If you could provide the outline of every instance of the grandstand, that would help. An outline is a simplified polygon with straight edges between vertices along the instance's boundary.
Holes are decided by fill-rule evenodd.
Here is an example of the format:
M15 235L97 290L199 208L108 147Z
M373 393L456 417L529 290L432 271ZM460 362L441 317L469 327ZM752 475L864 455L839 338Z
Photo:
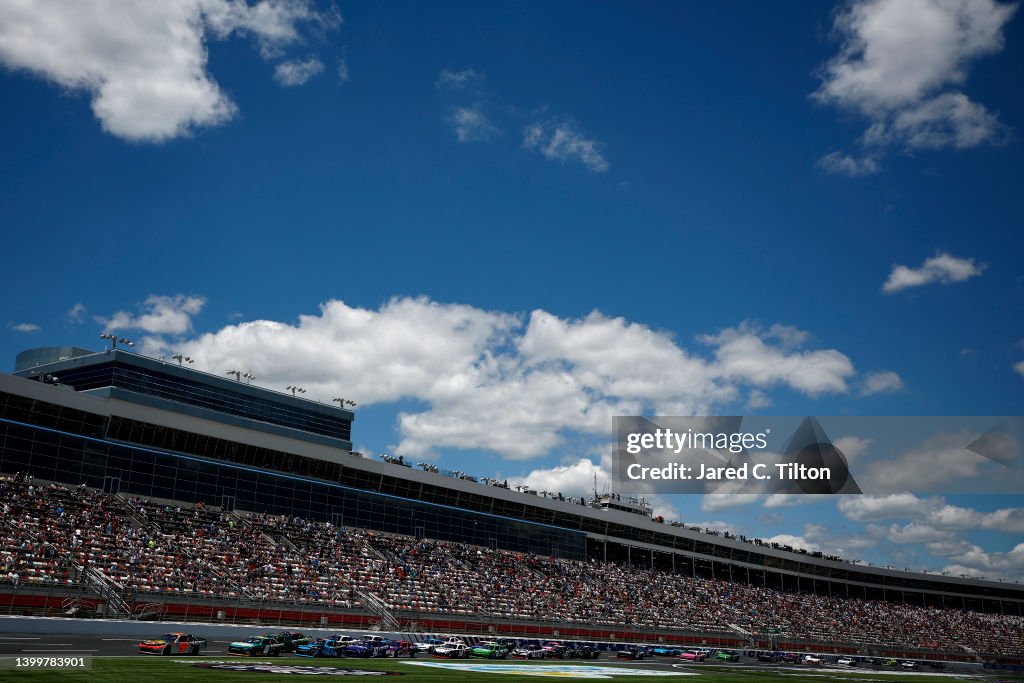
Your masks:
M952 659L1005 658L1024 652L1024 588L1013 584L888 570L661 522L627 504L591 507L581 500L541 496L463 474L416 470L396 457L380 463L351 453L352 412L120 351L82 353L0 375L0 492L4 521L0 543L0 612L84 613L87 604L106 616L159 615L204 620L238 620L364 627L374 624L417 624L425 628L550 636L796 648ZM31 358L54 358L38 349Z

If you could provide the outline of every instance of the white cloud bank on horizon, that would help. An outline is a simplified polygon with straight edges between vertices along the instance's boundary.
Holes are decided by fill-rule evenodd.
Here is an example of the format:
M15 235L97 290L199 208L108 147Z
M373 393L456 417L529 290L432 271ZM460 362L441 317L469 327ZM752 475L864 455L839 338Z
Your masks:
M265 386L300 384L314 397L346 396L364 405L409 400L424 401L428 408L398 413L401 441L394 450L411 457L428 457L438 448L492 450L511 460L543 456L573 435L591 438L606 435L614 414L710 414L715 408L743 401L747 389L785 388L811 396L848 393L857 375L851 360L837 349L804 349L808 334L780 324L766 328L747 323L700 337L696 352L680 346L669 333L596 312L579 319L564 319L539 309L526 316L416 298L394 298L376 310L352 307L334 300L322 304L318 315L301 315L295 324L266 320L243 322L188 339L192 317L202 309L205 299L180 295L173 297L149 297L139 315L122 311L103 321L110 330L139 329L151 335L138 341L145 352L156 355L167 352L171 342L159 335L176 335L172 350L194 357L197 368L219 373L226 367L250 367Z
M319 12L311 0L263 0L250 4L244 0L181 0L174 2L116 2L112 0L79 0L70 3L57 0L0 0L0 60L7 68L30 73L72 91L83 91L89 94L93 111L105 131L132 142L159 142L187 135L196 129L221 124L234 116L237 107L207 71L207 40L223 40L235 35L254 38L264 58L278 58L283 48L301 42L301 25L334 26L341 22L336 13Z
M1018 5L987 0L853 0L837 11L833 29L840 42L838 53L820 69L821 87L811 96L815 101L861 116L869 126L858 142L859 153L833 152L822 157L817 165L827 172L858 177L881 171L879 159L890 147L907 151L948 148L961 149L1004 142L1008 132L997 116L959 90L965 84L971 62L1003 50L1003 29L1015 13Z

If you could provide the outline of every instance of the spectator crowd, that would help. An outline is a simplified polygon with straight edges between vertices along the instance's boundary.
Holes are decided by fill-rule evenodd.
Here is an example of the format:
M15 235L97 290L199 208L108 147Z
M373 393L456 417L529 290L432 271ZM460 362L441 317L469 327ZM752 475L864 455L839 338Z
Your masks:
M785 637L824 641L951 650L966 648L981 653L1008 654L1024 652L1024 617L802 593L592 561L566 560L455 543L370 532L307 520L165 504L138 498L124 498L78 487L39 483L21 476L0 478L3 523L0 529L0 591L21 585L76 586L89 571L99 572L131 600L150 601L159 596L317 604L339 608L364 609L364 594L373 594L395 612L483 616L498 619L569 622L614 627L737 633L769 629Z

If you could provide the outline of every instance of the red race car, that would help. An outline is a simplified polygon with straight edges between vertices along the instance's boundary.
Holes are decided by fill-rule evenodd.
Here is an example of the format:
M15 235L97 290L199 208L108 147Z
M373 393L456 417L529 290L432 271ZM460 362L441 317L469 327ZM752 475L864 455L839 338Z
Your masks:
M176 632L166 634L154 639L146 640L139 643L139 652L144 654L167 655L177 654L198 655L201 649L207 645L207 640L190 634Z

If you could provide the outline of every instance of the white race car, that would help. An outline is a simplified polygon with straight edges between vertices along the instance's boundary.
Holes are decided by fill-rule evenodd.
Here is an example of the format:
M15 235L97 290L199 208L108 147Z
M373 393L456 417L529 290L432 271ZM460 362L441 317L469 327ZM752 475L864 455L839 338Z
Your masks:
M849 657L840 657L836 662L838 665L851 667L856 666L856 661Z
M434 657L447 658L469 658L471 655L471 648L463 643L454 644L448 643L434 647L433 654Z
M806 665L810 665L821 666L822 662L821 658L813 655L805 655L802 660L802 663Z

